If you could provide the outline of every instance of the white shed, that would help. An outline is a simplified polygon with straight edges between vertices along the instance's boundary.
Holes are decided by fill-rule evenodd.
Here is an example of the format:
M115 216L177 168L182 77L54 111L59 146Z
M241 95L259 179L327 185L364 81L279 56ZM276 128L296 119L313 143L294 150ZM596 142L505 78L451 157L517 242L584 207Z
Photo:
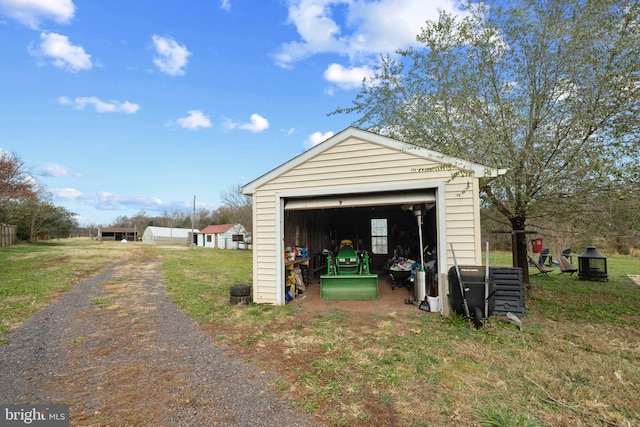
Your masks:
M479 196L480 178L498 176L502 171L448 156L369 132L350 127L242 187L242 193L253 197L253 297L255 302L279 305L285 305L285 265L284 254L286 246L306 246L311 257L345 237L360 242L371 252L372 269L379 269L391 256L396 246L414 246L418 243L416 218L407 207L420 206L423 211L423 243L436 254L438 267L437 290L439 296L447 295L446 272L454 264L449 244L453 244L457 261L461 265L480 265L482 254L480 232ZM449 304L440 304L445 315Z
M245 249L247 244L247 233L244 227L239 223L227 224L211 225L206 227L197 233L197 246L224 249Z
M191 238L192 232L197 233L198 229L190 229L167 227L148 226L145 230L142 236L142 243L147 244L174 244L187 245L191 243Z

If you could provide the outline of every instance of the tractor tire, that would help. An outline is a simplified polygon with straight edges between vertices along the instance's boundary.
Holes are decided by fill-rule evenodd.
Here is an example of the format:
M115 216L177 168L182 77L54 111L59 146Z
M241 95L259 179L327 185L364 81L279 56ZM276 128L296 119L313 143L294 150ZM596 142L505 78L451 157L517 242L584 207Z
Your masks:
M239 304L245 305L249 305L252 301L252 299L250 295L246 295L248 296L230 296L230 304L235 305L241 305Z
M251 289L250 285L246 284L235 284L231 286L230 291L230 296L235 297L240 297L249 296L251 293Z

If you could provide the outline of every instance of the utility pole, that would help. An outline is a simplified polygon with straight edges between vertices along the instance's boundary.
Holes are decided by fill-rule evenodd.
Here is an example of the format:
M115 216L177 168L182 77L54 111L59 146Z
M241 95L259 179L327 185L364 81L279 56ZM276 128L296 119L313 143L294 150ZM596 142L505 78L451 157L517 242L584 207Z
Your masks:
M196 197L194 194L193 203L193 211L191 221L191 240L190 247L193 248L194 232L194 227L195 213L195 209Z

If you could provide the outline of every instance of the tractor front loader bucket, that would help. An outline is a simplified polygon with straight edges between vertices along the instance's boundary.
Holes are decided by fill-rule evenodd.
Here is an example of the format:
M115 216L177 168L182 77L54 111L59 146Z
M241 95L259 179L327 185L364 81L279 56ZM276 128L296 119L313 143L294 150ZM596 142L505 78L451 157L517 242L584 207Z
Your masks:
M321 275L320 294L322 300L378 300L379 296L377 275L373 274L345 275Z

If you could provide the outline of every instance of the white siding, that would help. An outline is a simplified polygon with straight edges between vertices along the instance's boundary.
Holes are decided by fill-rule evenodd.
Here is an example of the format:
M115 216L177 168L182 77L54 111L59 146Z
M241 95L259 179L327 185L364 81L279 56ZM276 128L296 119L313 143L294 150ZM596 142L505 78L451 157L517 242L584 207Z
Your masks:
M424 188L435 188L445 183L445 209L446 235L438 238L453 243L456 257L460 265L480 263L478 178L458 177L452 180L450 170L436 170L420 172L414 170L440 165L436 161L427 159L412 150L400 150L355 137L349 137L289 169L256 187L253 199L254 228L253 232L254 264L254 301L260 303L277 304L279 272L283 255L278 253L277 233L282 227L276 223L279 218L277 202L279 194L294 191L298 193L324 191L337 193L353 191L355 185L361 190L368 188L374 189L394 185L413 185L417 182L424 183ZM447 243L447 269L440 269L444 273L453 262Z
M276 280L277 274L276 267L276 263L283 258L283 255L276 259L276 228L275 224L276 220L276 198L274 192L265 191L261 191L254 195L253 202L253 216L254 220L253 229L253 265L254 285L253 296L254 302L270 304L276 304L277 285Z
M470 178L458 178L446 186L445 197L447 251L453 245L458 263L462 265L477 265L480 261L480 251L479 232L476 234L476 229L479 225L479 207L478 192L473 190L477 185L477 181ZM448 254L447 262L448 266L453 265L453 254ZM470 189L467 184L472 185Z

